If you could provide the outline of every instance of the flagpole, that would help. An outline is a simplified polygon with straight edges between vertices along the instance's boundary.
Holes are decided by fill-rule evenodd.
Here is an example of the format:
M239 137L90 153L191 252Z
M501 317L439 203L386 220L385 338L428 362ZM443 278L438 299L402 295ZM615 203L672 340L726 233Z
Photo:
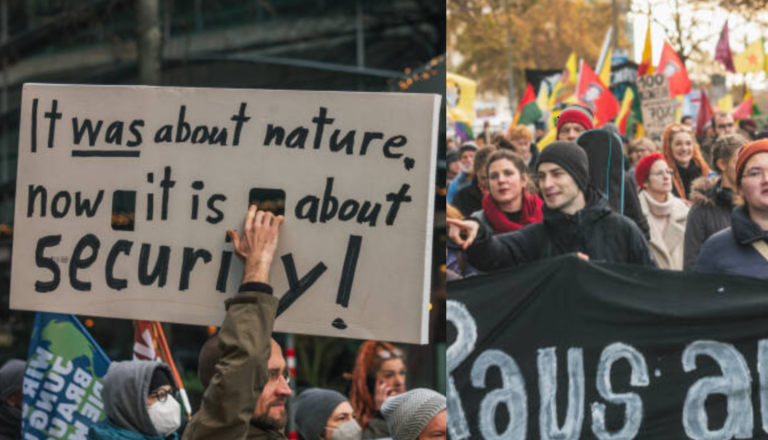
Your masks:
M157 335L161 350L166 354L167 360L167 364L171 369L175 379L179 387L179 392L187 415L191 418L191 406L187 394L175 365L162 328L161 324L157 321L153 321L152 324Z

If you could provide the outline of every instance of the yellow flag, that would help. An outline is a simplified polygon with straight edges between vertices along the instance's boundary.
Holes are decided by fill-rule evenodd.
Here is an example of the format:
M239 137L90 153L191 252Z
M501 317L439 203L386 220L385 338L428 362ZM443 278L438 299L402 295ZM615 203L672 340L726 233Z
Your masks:
M447 82L447 92L446 96L448 117L451 121L472 124L475 118L475 113L474 106L476 91L476 82L464 77L448 72L446 76Z
M739 54L734 57L734 65L738 73L758 72L765 70L765 57L762 39L758 39L747 47L744 52Z
M718 109L727 113L731 113L734 108L733 99L730 93L727 93L724 97L717 101L717 105Z
M651 27L650 13L649 12L648 24L644 46L641 63L638 69L638 76L648 75L654 73L652 50Z
M577 78L578 64L577 56L575 52L572 52L567 62L560 80L556 83L550 96L547 108L552 109L559 103L564 102L568 103L567 99L571 99L575 103L575 91Z
M546 82L542 81L540 85L540 89L537 98L537 104L539 108L543 113L549 110L549 88Z
M637 128L635 134L635 139L639 139L645 137L646 135L643 125L638 123L637 126Z
M557 130L554 126L548 133L537 142L537 147L539 151L543 150L543 149L556 140L557 134Z
M601 80L606 87L610 87L611 62L612 52L612 47L609 47L607 53L606 58L601 69L599 73L598 73Z

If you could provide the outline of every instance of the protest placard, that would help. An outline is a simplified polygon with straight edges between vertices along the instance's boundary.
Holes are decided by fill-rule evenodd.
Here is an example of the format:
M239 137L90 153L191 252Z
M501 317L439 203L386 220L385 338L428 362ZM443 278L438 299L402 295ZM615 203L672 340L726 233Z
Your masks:
M665 128L670 124L675 123L675 101L670 98L668 80L664 74L659 73L643 76L637 79L638 95L641 105L643 121L643 125L648 137L660 143Z
M757 279L718 274L693 274L626 265L585 263L572 254L486 276L470 278L450 284L447 306L448 336L447 365L448 393L448 427L452 439L572 439L764 439L768 428L768 304L765 300L765 282Z
M440 103L437 95L101 86L24 85L22 101L10 308L204 325L220 325L225 315L223 301L237 293L243 270L226 238L226 229L240 230L250 200L257 199L284 212L286 219L269 279L281 301L276 331L417 343L427 343L436 151Z

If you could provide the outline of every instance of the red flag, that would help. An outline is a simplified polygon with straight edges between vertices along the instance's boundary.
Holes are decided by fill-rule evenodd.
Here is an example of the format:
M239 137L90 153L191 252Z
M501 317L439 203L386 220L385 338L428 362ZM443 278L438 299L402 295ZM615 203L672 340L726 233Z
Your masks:
M742 102L731 114L734 119L739 120L749 118L752 116L753 110L753 97L749 93Z
M620 104L611 91L602 82L597 74L582 60L580 68L579 81L577 88L577 99L579 103L591 109L595 117L596 122L595 126L598 127L613 119L618 115L620 108Z
M692 85L684 65L681 61L672 47L667 41L665 41L660 61L658 68L658 72L662 73L668 78L670 95L672 97L680 95L684 95L690 93Z
M729 44L728 22L727 19L721 33L720 38L716 47L715 60L721 62L725 67L728 72L736 73L732 53Z
M710 102L706 93L703 89L701 92L701 99L699 112L696 125L697 129L696 137L702 138L704 135L705 125L710 122L714 114Z

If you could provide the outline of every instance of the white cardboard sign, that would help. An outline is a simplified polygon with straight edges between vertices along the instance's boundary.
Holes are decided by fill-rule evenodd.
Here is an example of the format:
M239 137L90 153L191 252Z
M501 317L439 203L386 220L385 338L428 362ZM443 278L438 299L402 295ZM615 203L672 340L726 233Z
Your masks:
M669 91L668 79L664 74L658 73L644 76L637 79L638 92L641 105L641 109L643 117L643 125L648 137L656 141L660 141L666 127L675 122L675 101L670 98Z
M285 332L427 344L436 151L441 97L436 95L105 86L25 85L22 99L10 308L203 325L220 325L225 315L223 301L238 292L243 269L226 240L225 229L241 230L252 189L284 190L285 221L269 279L282 303L275 330ZM128 199L135 198L134 230L115 230L111 224L113 199Z

